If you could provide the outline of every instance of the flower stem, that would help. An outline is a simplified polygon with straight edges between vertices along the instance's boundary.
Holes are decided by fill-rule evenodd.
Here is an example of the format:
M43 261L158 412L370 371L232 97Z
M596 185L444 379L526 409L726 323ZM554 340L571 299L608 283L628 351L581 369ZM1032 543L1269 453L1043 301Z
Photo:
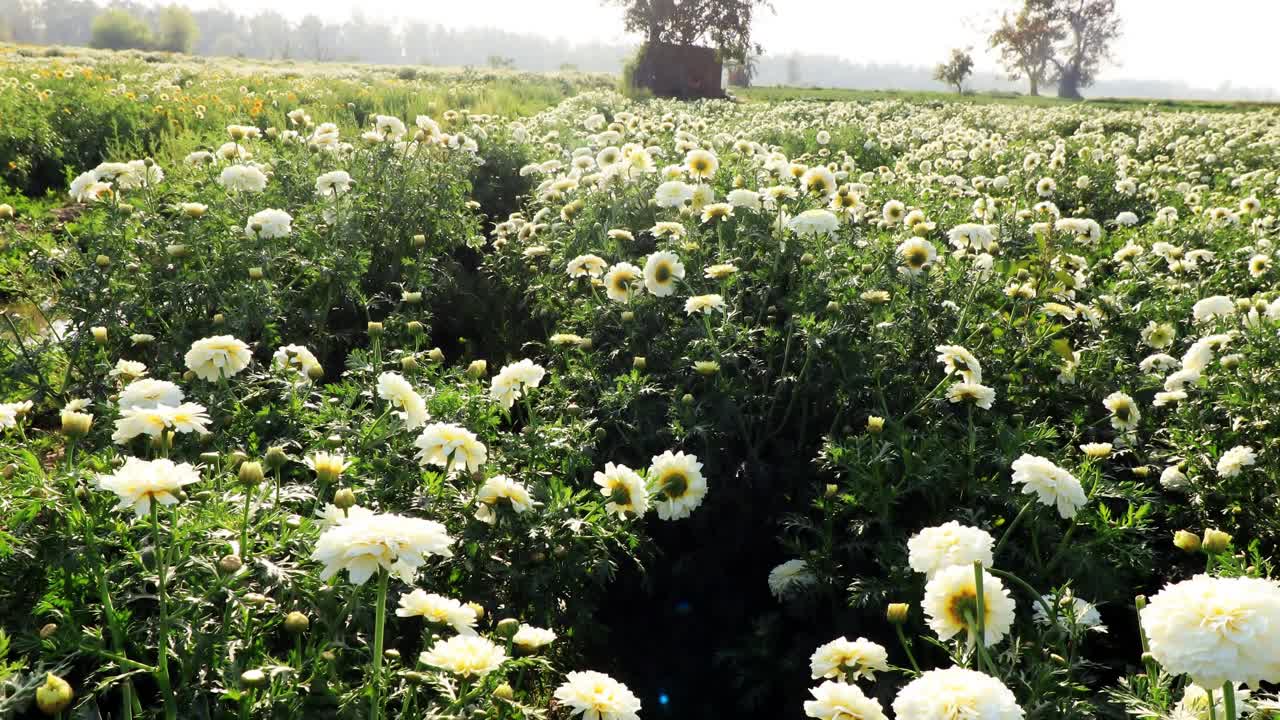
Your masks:
M242 525L240 541L240 551L242 558L247 562L251 556L251 549L249 543L249 527L251 504L253 496L254 486L249 483L243 484L245 496L242 520Z
M378 573L377 602L375 609L375 622L372 664L373 686L371 696L370 720L378 720L381 716L383 702L382 695L381 666L382 662L384 639L384 630L389 576L385 568L380 567Z
M910 648L910 645L902 629L901 625L895 623L894 627L900 643L910 662L912 667L916 673L920 673L920 668Z
M162 693L166 720L176 720L177 715L170 680L168 662L168 608L166 586L167 564L166 554L160 540L159 504L153 499L150 507L153 541L153 549L158 575L158 585L159 619L157 657L157 679Z
M1014 531L1020 524L1035 502L1035 499L1027 501L1006 529L997 544L993 553L994 556L998 556L1001 549L1006 543Z
M1236 702L1234 691L1234 682L1228 681L1223 684L1224 706L1226 720L1233 720L1237 719Z

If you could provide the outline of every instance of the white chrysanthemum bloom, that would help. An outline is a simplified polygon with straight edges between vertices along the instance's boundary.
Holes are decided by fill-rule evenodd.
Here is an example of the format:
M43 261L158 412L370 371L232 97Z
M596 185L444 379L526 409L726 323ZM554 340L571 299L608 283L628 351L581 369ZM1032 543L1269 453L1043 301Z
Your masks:
M634 293L641 291L640 282L643 277L643 271L637 266L624 262L620 262L611 267L604 277L604 283L607 297L614 302L629 303Z
M504 475L496 475L487 479L478 491L476 500L478 507L475 518L490 525L496 521L496 506L505 500L516 514L528 512L537 504L526 486Z
M959 345L940 345L935 348L938 353L937 361L944 364L946 375L958 374L966 381L972 383L982 383L982 369L979 361L971 352Z
M1168 371L1178 367L1180 363L1177 359L1165 353L1155 353L1141 360L1139 364L1139 369L1146 373L1150 373L1154 374Z
M209 433L207 426L210 421L205 406L195 403L187 402L172 408L162 406L158 409L167 411L167 423L177 433L189 433L194 432L204 436Z
M974 565L956 565L939 571L927 583L922 604L929 626L943 641L965 632L969 645L976 643L977 628L977 593ZM988 647L998 644L1008 632L1014 619L1015 603L999 578L983 570L984 615L983 624L984 644Z
M601 487L601 492L608 500L605 507L606 511L623 519L628 513L638 517L642 516L647 512L649 504L649 495L643 479L633 470L624 465L611 463L606 463L604 471L597 471L594 475L594 483Z
M1187 675L1199 686L1217 688L1228 682L1241 682L1257 688L1259 682L1280 682L1280 643L1275 642L1276 628L1280 627L1280 585L1271 580L1245 577L1221 578L1202 574L1188 580L1166 585L1140 613L1141 624L1150 641L1150 652L1168 672Z
M736 208L755 210L759 210L762 206L760 195L758 192L743 188L737 188L732 190L728 193L726 198L729 204Z
M311 380L310 373L322 369L318 360L312 352L304 346L293 344L282 346L273 354L273 365L281 369L295 371L295 383L300 384L309 384Z
M1135 226L1139 221L1138 215L1131 211L1122 211L1115 217L1114 221L1117 226L1124 227Z
M1162 472L1160 478L1160 482L1161 486L1168 490L1177 491L1186 490L1192 483L1185 473L1176 465L1172 465L1165 468Z
M523 624L512 637L512 641L515 646L527 652L533 652L554 642L557 637L556 633L551 630Z
M451 557L453 540L440 522L386 513L352 513L347 519L325 530L319 537L311 558L324 564L320 577L327 581L339 572L345 570L351 583L360 586L382 568L411 584L417 571L430 556Z
M898 268L901 273L912 277L917 276L929 265L935 261L937 256L936 249L933 244L923 238L913 237L901 243L895 251L902 265Z
M222 378L230 378L246 368L252 359L248 346L244 342L228 335L210 337L195 341L184 357L186 366L201 379L208 381L217 381Z
M819 165L807 169L800 178L800 185L808 192L824 199L829 197L835 193L837 186L835 175L831 170L824 166Z
M376 115L374 119L375 132L382 138L392 141L398 140L405 136L407 129L404 122L397 117L384 115Z
M487 459L487 449L471 431L456 425L444 423L432 423L424 427L414 444L419 450L417 457L420 464L447 467L451 466L464 468L469 472L477 472Z
M396 615L400 617L422 617L434 624L451 627L460 635L476 635L474 627L479 619L475 609L455 599L428 593L421 589L415 589L411 592L401 595Z
M657 238L670 238L677 239L685 237L687 230L682 223L671 221L660 221L650 228L650 232ZM625 263L620 263L620 265L625 265Z
M710 203L703 206L702 210L701 221L705 223L722 222L734 216L733 215L734 206L728 203Z
M701 179L711 179L719 168L719 161L715 154L707 150L699 149L690 150L685 157L684 166L690 176Z
M665 452L653 457L647 476L650 492L659 517L664 520L676 520L689 517L694 509L700 506L708 491L707 483L701 472L702 465L693 454Z
M682 280L685 276L685 268L675 253L660 251L648 255L644 269L644 283L647 290L652 294L658 297L664 297L672 295L675 291L677 281Z
M212 152L205 150L198 150L187 154L184 158L184 163L190 165L200 165L214 163L215 157Z
M909 564L914 571L924 573L930 580L941 570L955 566L964 566L972 569L973 562L981 562L986 568L993 565L994 538L984 530L963 525L956 521L949 521L939 526L926 528L908 539Z
M1223 318L1233 315L1236 311L1236 304L1232 299L1226 296L1218 295L1202 299L1193 305L1192 312L1194 320L1201 323L1209 322L1217 318Z
M783 600L792 593L814 585L818 581L805 560L801 559L793 559L781 563L770 571L768 578L768 585L772 594L779 600Z
M995 247L995 238L991 226L972 223L965 223L953 227L948 233L949 242L958 250L972 249L976 252L987 252Z
M132 382L121 391L118 401L119 406L122 410L133 408L155 408L161 405L174 406L180 405L184 399L184 393L176 384L166 381L147 378L143 378Z
M997 679L983 673L958 667L927 671L901 689L892 706L896 717L902 720L1023 720L1024 713L1012 692Z
M522 397L526 388L538 387L545 376L546 372L544 368L528 359L523 359L515 363L505 366L491 380L490 396L502 403L505 408L510 409L516 400Z
M108 374L111 377L118 377L127 382L131 382L148 375L148 367L142 362L123 359L120 359Z
M428 414L425 400L415 391L410 383L402 375L392 372L384 372L379 375L377 382L377 392L380 397L390 402L393 407L401 410L403 419L407 429L413 430L423 426L428 418Z
M704 277L711 279L725 279L732 276L738 272L738 268L731 263L724 263L720 264L714 264L704 269Z
M1141 415L1132 397L1125 393L1117 391L1110 394L1103 401L1104 406L1112 413L1111 422L1113 428L1124 431L1136 428Z
M1158 323L1151 321L1141 332L1141 337L1144 343L1157 350L1166 349L1172 345L1177 336L1176 330L1171 323Z
M570 716L581 716L583 720L638 720L638 713L641 708L640 700L623 684L605 674L593 671L568 672L565 682L555 690L554 696L557 701L570 709Z
M1013 482L1024 485L1022 492L1026 494L1036 494L1041 503L1051 507L1055 506L1063 519L1071 519L1087 501L1083 488L1076 478L1044 457L1024 454L1013 462Z
M241 164L230 165L223 169L218 178L218 183L229 191L238 192L259 192L265 189L267 182L267 177L259 168L253 165Z
M1107 632L1106 626L1102 625L1100 614L1095 606L1091 603L1068 593L1057 599L1052 595L1042 595L1043 603L1034 603L1034 621L1042 625L1049 625L1053 623L1045 609L1046 605L1052 606L1057 605L1056 612L1058 617L1063 618L1064 623L1073 623L1078 628L1103 633Z
M723 298L720 294L709 294L690 297L686 300L685 309L686 313L691 315L697 313L710 314L714 311L725 312L725 302Z
M116 422L112 440L118 444L125 444L141 434L157 438L167 429L172 428L175 432L208 434L207 425L210 421L204 406L193 403L184 403L178 406L158 405L154 407L132 407L124 408Z
M1229 478L1239 475L1245 467L1255 465L1257 456L1254 450L1247 446L1236 446L1223 453L1215 467L1220 477Z
M1095 459L1104 459L1110 456L1113 451L1113 443L1096 443L1085 443L1080 445L1079 448L1087 457Z
M805 701L803 708L807 717L819 720L887 720L881 705L877 700L867 697L859 687L842 682L828 681L810 690L815 700Z
M292 215L282 210L269 208L258 212L251 216L246 222L245 231L246 236L267 239L276 239L288 236L291 232Z
M876 672L889 672L887 650L882 646L861 637L852 642L842 636L817 648L811 656L810 661L812 679L849 677L854 680L863 679L874 681Z
M137 517L144 517L150 512L153 501L162 505L172 505L178 503L178 496L184 486L200 481L200 473L195 467L187 463L176 464L169 459L144 460L128 457L124 465L111 474L97 476L98 489L115 493L119 499L118 510L133 509Z
M786 222L786 227L798 236L806 238L828 236L836 232L839 226L839 220L836 215L825 209L811 209L800 213Z
M351 176L345 170L335 170L320 175L315 182L316 195L329 199L337 198L350 190L353 183Z
M694 187L685 182L677 180L670 180L659 185L656 190L654 201L661 208L675 208L682 207L692 199L694 194Z
M1261 705L1257 708L1249 700L1252 693L1238 684L1234 684L1236 718L1229 718L1226 712L1224 688L1214 688L1213 702L1211 707L1209 691L1193 682L1185 686L1182 698L1175 706L1168 720L1238 720L1243 717L1253 717L1254 709L1263 709ZM1280 710L1280 707L1270 707L1270 711Z
M457 635L445 640L439 640L428 650L421 652L419 659L420 663L464 677L482 677L498 669L507 659L505 650L486 638L476 635Z
M593 254L587 254L575 257L566 265L566 272L570 278L585 277L600 277L606 270L608 266L606 262L598 256Z
M304 464L312 470L322 482L331 483L337 480L344 471L350 467L350 463L346 462L344 456L340 453L331 453L324 451L318 451L304 460Z
M907 211L905 204L897 200L890 200L883 205L881 213L884 222L891 225L897 224L903 220Z

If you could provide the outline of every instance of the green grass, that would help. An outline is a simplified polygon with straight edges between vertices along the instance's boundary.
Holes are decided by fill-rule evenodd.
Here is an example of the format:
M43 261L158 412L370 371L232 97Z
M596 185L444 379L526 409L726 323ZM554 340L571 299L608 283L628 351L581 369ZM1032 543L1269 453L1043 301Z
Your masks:
M959 102L978 104L1002 103L1041 107L1058 107L1078 104L1124 110L1141 109L1154 106L1163 109L1181 111L1244 111L1262 109L1273 109L1280 106L1276 103L1249 101L1167 100L1156 100L1144 98L1089 98L1080 103L1051 96L1030 96L1008 92L986 92L958 94L950 92L907 90L866 90L831 88L770 87L730 88L731 94L747 102L782 102L792 100L806 100L822 102L867 102L889 100L899 100L912 103Z

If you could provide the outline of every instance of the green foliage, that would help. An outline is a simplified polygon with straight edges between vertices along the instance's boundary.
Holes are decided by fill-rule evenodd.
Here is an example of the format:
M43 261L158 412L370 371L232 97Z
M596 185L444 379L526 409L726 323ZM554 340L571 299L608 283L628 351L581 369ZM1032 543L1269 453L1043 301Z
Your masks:
M93 21L90 41L91 47L112 50L137 49L146 49L152 46L153 42L152 34L145 22L123 9L109 9L96 16Z

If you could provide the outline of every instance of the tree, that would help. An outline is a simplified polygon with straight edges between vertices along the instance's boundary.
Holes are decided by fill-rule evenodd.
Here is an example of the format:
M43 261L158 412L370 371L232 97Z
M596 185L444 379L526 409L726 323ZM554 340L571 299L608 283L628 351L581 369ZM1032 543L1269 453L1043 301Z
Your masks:
M1064 37L1065 32L1043 8L1033 7L1030 3L1014 16L1004 14L1000 25L990 38L990 48L1000 50L1002 63L1005 67L1011 80L1018 80L1025 76L1029 83L1029 95L1038 97L1040 86L1049 78L1056 43Z
M665 43L679 45L708 44L718 50L723 59L744 60L753 48L751 41L751 23L756 10L760 8L772 10L771 0L602 0L607 4L618 5L625 9L624 21L626 30L645 34L647 44Z
M190 53L196 42L199 30L191 13L188 9L175 5L169 5L159 11L156 20L156 47L162 50L181 53Z
M1093 85L1098 71L1104 63L1112 61L1111 44L1120 36L1120 20L1115 11L1115 0L1054 0L1051 7L1054 14L1065 29L1066 38L1053 59L1056 70L1059 97L1077 99L1081 97L1079 89Z
M151 31L142 20L121 9L107 9L100 14L92 21L90 43L90 47L116 50L129 49L145 49L152 46Z
M955 87L958 94L962 93L964 80L973 73L974 61L968 49L954 48L951 52L950 58L947 62L937 64L934 73L934 79Z

